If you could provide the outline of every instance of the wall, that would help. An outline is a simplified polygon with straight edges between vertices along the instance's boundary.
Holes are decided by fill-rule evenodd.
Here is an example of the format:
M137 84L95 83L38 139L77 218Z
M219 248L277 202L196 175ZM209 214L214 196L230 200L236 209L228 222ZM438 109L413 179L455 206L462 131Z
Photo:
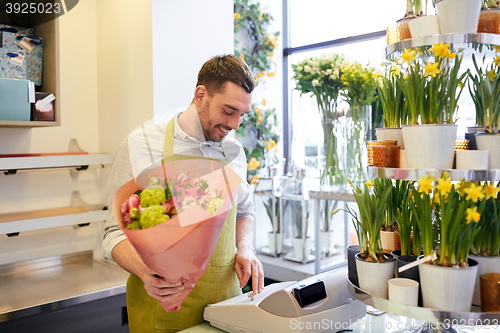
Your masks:
M205 61L217 54L228 53L233 53L233 0L193 1L174 1L152 0L153 18L153 51L154 113L155 117L159 116L170 111L185 107L191 103L196 85L198 72Z

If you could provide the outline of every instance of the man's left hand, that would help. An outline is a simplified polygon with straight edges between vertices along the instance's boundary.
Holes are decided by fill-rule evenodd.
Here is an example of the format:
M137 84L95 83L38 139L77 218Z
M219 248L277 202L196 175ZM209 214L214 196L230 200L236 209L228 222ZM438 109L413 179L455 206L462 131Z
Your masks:
M253 247L248 245L240 244L237 251L235 259L235 266L234 268L240 281L240 288L242 288L247 284L251 275L252 278L252 289L255 294L259 293L263 290L264 286L264 276L263 267L261 263L257 258L254 251Z

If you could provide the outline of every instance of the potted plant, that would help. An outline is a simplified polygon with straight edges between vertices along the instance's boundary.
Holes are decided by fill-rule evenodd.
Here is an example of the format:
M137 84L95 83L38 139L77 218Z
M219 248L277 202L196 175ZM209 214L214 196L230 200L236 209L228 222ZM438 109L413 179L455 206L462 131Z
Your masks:
M318 57L305 59L301 62L292 65L296 85L295 89L301 91L301 96L305 94L309 94L316 99L322 123L324 139L323 144L323 154L325 157L324 171L321 176L321 185L325 186L338 185L344 185L345 180L340 163L341 152L337 140L337 136L341 130L339 119L341 114L337 109L338 96L343 86L341 80L342 70L345 62L344 55L334 54L328 55L324 54Z
M292 218L295 226L294 231L295 236L293 240L293 245L295 258L302 261L304 260L308 260L311 249L311 238L307 236L308 224L309 211L307 201L294 201L294 200L290 202L292 209ZM306 208L306 220L303 222L302 205L305 204Z
M371 133L371 114L372 116L371 104L375 99L375 93L378 85L374 68L368 67L364 67L360 62L350 62L342 68L341 80L344 88L340 93L345 101L349 104L349 109L345 118L345 135L344 137L346 145L345 150L346 158L345 167L346 177L350 179L354 184L361 184L367 180L368 152L367 143L368 137Z
M393 255L388 253L383 253L380 238L380 231L385 218L385 206L390 194L391 189L387 188L381 193L371 193L368 184L364 184L364 190L355 185L348 179L347 179L352 188L353 193L359 209L359 215L348 206L346 210L351 216L358 238L360 252L355 256L359 282L359 287L370 294L378 297L387 298L388 294L388 280L392 278L394 274L395 259ZM340 210L336 210L331 213L334 214Z
M377 140L396 140L401 149L404 150L404 144L401 127L404 123L406 118L406 109L404 103L404 97L401 89L401 85L397 84L397 77L400 72L400 68L397 66L393 66L386 70L385 73L379 77L379 86L377 86L378 95L382 104L383 114L384 128L376 128Z
M437 0L437 12L441 34L460 33L477 33L480 12L482 0Z
M412 3L414 9L417 16L416 18L408 22L409 27L412 37L413 38L434 35L440 34L439 24L437 15L427 15L428 0L425 1L425 7L422 11L422 0L408 0L409 3Z
M489 152L489 157L488 168L493 169L500 168L500 150L498 150L500 143L500 136L498 133L498 125L500 120L499 116L500 112L500 78L498 66L500 62L500 55L497 55L494 64L486 65L484 70L477 63L475 56L473 54L473 61L476 72L474 75L470 74L470 78L473 83L472 89L469 84L470 93L476 108L476 114L482 114L477 118L484 123L484 133L476 133L476 143L478 150L485 150ZM485 58L483 58L483 65L484 67Z
M493 182L484 182L482 193L486 196L481 200L486 202L483 212L480 217L479 224L480 230L470 249L470 257L477 261L479 265L473 299L473 305L481 305L479 277L483 274L488 273L500 273L500 198L498 195L500 188L494 186Z
M282 252L282 238L280 220L280 209L279 200L273 197L269 197L266 203L264 200L264 205L270 221L272 230L268 233L269 245L269 250L272 255L280 255ZM275 207L273 211L273 201L275 202Z
M415 51L405 50L403 57L410 65L405 69L405 73L399 75L398 81L404 94L408 112L408 126L403 126L403 138L405 146L408 167L420 169L451 169L453 165L457 126L455 125L458 101L463 89L463 84L467 76L466 73L459 74L462 59L462 55L458 57L449 48L449 44L434 44L430 50L435 58L434 63L429 62L423 67L416 59ZM453 65L447 65L452 59L456 59Z
M500 11L498 7L498 2L495 0L482 0L482 4L480 14L477 33L487 33L500 34Z
M424 306L444 311L463 312L469 312L471 304L478 266L476 262L468 257L470 247L480 230L478 223L481 213L484 208L484 203L478 204L478 200L482 195L482 187L477 187L473 184L468 188L464 190L464 195L455 189L455 185L451 183L451 178L444 174L437 182L435 196L439 196L439 218L437 222L439 233L439 244L436 258L429 262L419 265L419 269Z

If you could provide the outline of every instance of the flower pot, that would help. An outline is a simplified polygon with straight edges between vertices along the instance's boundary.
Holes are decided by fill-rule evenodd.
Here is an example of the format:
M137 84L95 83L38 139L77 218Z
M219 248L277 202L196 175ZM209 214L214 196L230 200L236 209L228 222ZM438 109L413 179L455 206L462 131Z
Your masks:
M269 246L270 254L273 255L278 255L282 253L282 235L281 233L277 233L269 232L268 234Z
M439 26L438 17L437 15L430 15L418 17L408 22L409 27L412 37L412 38L436 35L440 34L440 30Z
M478 266L477 276L475 281L475 285L473 298L472 303L474 305L481 306L480 283L480 276L486 273L500 273L500 256L488 257L475 255L470 255L468 256L478 262L479 268Z
M384 254L389 257L390 255L391 259L383 262L372 262L361 259L359 253L355 255L357 271L358 271L359 285L360 289L374 296L387 299L388 295L388 281L394 277L395 259L392 254Z
M395 232L393 231L381 231L381 235L380 237L383 251L387 253L391 253L394 250L396 250L395 241Z
M469 267L465 268L458 268L444 267L428 264L419 264L419 270L423 299L423 303L424 307L445 311L456 312L470 312L476 276L477 275L478 265L476 261L469 259Z
M441 34L458 33L477 33L479 18L481 7L481 0L442 0L437 3L437 10L440 30Z
M412 38L410 30L408 24L408 22L412 20L414 18L405 18L398 20L395 25L389 26L387 29L387 43L388 45L407 39Z
M467 131L465 134L465 139L468 140L469 140L469 150L477 150L476 139L475 137L476 133L484 131L484 126L474 126L470 127L467 127Z
M451 169L453 165L456 139L457 125L447 124L430 124L428 125L420 125L402 126L403 136L405 144L406 157L408 168L421 169Z
M500 34L500 9L496 8L488 8L484 9L481 9L477 31L479 33L485 33Z
M323 253L327 256L329 256L334 250L334 237L335 233L332 231L321 231L321 245L320 243L322 253Z
M390 301L408 305L413 306L418 306L419 283L413 280L402 278L393 278L388 281L388 297Z
M400 168L408 168L406 153L406 150L400 150L399 167Z
M299 260L304 260L304 252L305 254L305 259L307 260L309 256L311 249L311 238L307 237L305 240L305 246L302 238L294 238L293 243L294 253L295 257Z
M411 268L401 272L399 272L399 268L417 260L419 256L411 255L404 255L396 257L396 271L395 276L399 278L405 278L413 280L420 284L420 279L419 270L417 266ZM421 288L419 285L419 299L418 303L420 307L422 304L422 295Z
M456 169L475 170L488 170L488 160L489 152L481 150L456 150Z
M347 247L348 272L348 275L350 280L355 286L359 287L359 283L357 270L356 265L355 255L359 253L360 252L359 245L351 245Z
M378 141L393 140L397 141L396 145L400 146L400 149L405 149L403 137L401 128L377 128L376 131L377 139Z
M497 148L500 147L500 134L496 134L476 133L476 142L478 150L485 150L489 152L488 165L488 169L500 169L500 149Z

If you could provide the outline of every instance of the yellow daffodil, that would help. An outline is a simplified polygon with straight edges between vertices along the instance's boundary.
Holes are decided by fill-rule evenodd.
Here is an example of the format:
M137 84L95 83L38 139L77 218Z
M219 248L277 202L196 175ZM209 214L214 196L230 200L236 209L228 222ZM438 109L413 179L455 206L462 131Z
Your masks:
M488 76L490 81L494 81L493 80L496 76L495 70L494 69L490 69L492 70L488 71Z
M261 123L263 120L262 114L261 116L259 113L258 118L256 121L257 123Z
M260 162L257 160L255 159L257 158L252 158L247 164L247 168L252 170L256 170L259 166Z
M435 76L440 73L440 71L437 63L432 63L428 62L426 66L424 66L425 71L424 75L425 77L432 76L433 78L437 77Z
M491 198L492 197L495 199L497 199L498 192L500 191L500 188L492 186L494 185L492 184L488 184L490 185L485 185L484 189L483 189L482 193L486 195L486 198L487 200Z
M433 43L433 47L429 49L432 53L433 52L434 57L439 57L439 56L443 57L450 51L449 48L450 44L449 43L445 44L442 42L438 43L440 44Z
M443 56L450 59L451 58L456 58L457 54L458 53L452 53L451 50L448 49Z
M236 20L240 19L241 15L238 13L234 13L234 19Z
M366 186L370 189L374 186L373 185L371 181L372 180L369 180L365 182Z
M500 54L497 54L493 62L494 63L498 66L496 67L500 67Z
M258 20L261 20L263 17L263 13L260 13L258 17Z
M471 182L470 187L467 188L463 191L467 194L466 199L467 200L472 200L475 204L478 200L479 199L483 199L485 195L482 191L483 190L482 186L477 186Z
M480 218L480 214L481 213L477 212L477 207L472 207L474 208L468 208L466 212L467 216L466 217L467 224L468 224L472 221L477 222L479 222Z
M243 60L245 60L245 55L242 53L240 53L240 58Z
M438 184L436 187L440 194L446 197L447 197L450 192L451 192L452 186L451 181L451 177L449 177L445 179L441 178L438 179Z
M465 195L465 190L467 187L467 183L462 181L460 181L456 183L455 187L457 191L458 192L459 192L462 197Z
M264 147L268 150L272 150L271 149L275 148L276 144L275 140L271 140L273 141L266 141L266 147Z
M391 69L391 73L394 75L399 75L400 73L400 67L398 66L392 66Z
M256 175L252 176L250 179L250 183L254 185L257 185L260 179L260 177Z
M433 189L432 183L434 180L434 178L432 177L427 178L426 176L422 176L422 180L416 182L419 184L418 192L420 193L424 192L425 194L429 195L430 192L432 192L432 187Z
M262 101L262 105L264 105L265 107L266 103L266 99L263 99Z
M415 61L416 59L416 52L413 50L409 49L405 49L403 54L402 57L403 61L407 63L408 67L409 66L411 65L411 61Z

